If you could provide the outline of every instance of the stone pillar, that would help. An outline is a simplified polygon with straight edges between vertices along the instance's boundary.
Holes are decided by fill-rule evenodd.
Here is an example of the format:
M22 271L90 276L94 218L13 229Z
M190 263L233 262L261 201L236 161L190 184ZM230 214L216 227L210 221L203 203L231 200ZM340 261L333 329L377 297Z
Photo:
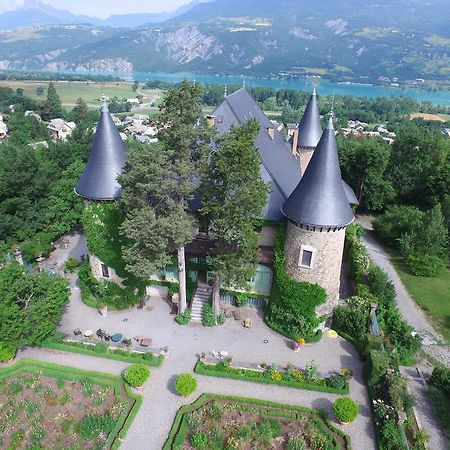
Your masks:
M293 278L301 282L307 282L319 284L327 291L327 300L326 304L320 305L317 310L317 315L330 314L337 303L339 296L340 276L345 235L345 228L339 229L331 229L316 227L302 228L289 220L285 245L285 250L286 270ZM302 261L302 256L303 252L307 252L306 261Z

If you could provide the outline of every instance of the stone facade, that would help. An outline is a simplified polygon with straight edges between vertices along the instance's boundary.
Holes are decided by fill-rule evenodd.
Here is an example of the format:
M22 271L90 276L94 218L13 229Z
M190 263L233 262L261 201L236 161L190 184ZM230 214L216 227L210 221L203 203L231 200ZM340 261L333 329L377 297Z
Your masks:
M301 170L302 174L304 174L314 152L315 148L298 147L298 152L300 156L300 162Z
M286 270L292 277L299 281L303 281L320 284L327 292L327 302L317 308L317 315L330 314L336 305L339 296L340 276L345 235L345 228L335 231L313 231L300 228L289 221L285 246ZM310 267L301 264L301 255L302 251L312 252L308 255L311 262Z
M97 256L90 254L89 259L92 274L97 280L102 281L108 281L113 282L122 287L123 278L119 277L114 269L103 264L101 260ZM107 267L108 276L104 276L103 270L104 270L103 266Z

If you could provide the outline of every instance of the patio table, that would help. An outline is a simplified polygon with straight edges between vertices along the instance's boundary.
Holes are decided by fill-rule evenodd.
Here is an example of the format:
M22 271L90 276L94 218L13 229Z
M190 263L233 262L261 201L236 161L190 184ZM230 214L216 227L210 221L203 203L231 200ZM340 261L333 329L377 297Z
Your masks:
M124 336L120 333L117 333L111 336L111 340L114 342L120 342L123 337Z

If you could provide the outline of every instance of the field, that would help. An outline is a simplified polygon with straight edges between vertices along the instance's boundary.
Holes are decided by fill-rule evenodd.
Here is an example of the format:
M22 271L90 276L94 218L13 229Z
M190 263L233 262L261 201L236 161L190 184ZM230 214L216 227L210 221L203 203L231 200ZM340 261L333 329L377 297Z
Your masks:
M445 117L447 115L439 114L418 113L412 113L414 114L410 114L410 119L421 118L425 120L438 121L444 122L450 119Z
M99 82L81 82L69 81L55 82L57 92L61 98L63 105L68 108L73 107L77 99L81 97L87 102L90 107L96 108L101 104L100 99L103 93L110 98L116 96L120 99L127 98L133 98L137 95L132 89L132 83L126 82L109 82L105 83ZM15 90L19 88L24 89L24 95L28 96L36 100L45 100L48 82L30 81L0 81L0 86L8 86ZM37 96L36 89L42 86L45 90L43 95ZM150 91L144 91L144 94L150 93Z
M416 302L426 313L431 320L437 331L442 334L446 341L450 344L450 270L446 269L440 276L433 278L418 277L411 274L405 264L402 257L398 253L391 249L386 248L389 252L393 263L399 276L411 296Z
M210 394L204 394L192 404L182 407L177 414L168 440L162 450L206 448L210 450L217 450L225 448L245 450L258 449L271 449L275 450L288 449L350 449L348 439L343 433L331 426L323 412L310 409L236 397L227 397Z
M119 442L115 442L118 435L123 436L140 404L141 399L124 387L123 383L119 377L95 372L89 372L42 362L27 360L22 360L11 367L0 370L0 448L15 449L45 448L75 450L82 449L117 448Z

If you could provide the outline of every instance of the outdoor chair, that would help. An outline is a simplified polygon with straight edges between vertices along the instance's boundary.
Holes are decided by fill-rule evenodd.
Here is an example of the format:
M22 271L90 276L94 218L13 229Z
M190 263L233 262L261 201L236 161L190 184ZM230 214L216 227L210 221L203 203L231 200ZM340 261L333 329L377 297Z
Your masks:
M219 353L214 350L212 350L211 353L214 358L219 359L220 356Z
M244 328L251 328L252 326L252 319L248 318L244 320L243 324Z
M79 328L74 330L74 335L76 336L80 336L82 333L80 329Z

